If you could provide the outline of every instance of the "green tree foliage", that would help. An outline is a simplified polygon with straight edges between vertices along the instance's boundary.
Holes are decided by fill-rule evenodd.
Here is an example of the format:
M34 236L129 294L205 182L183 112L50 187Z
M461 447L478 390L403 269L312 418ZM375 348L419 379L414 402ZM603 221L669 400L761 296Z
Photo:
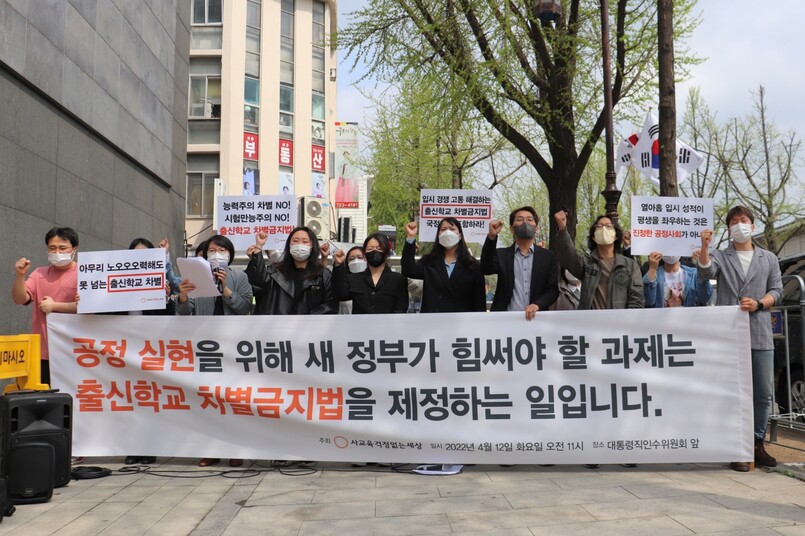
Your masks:
M538 20L534 1L508 0L373 0L352 15L355 22L339 33L339 44L354 58L359 58L369 66L368 75L384 81L396 80L405 74L423 69L437 73L449 89L446 95L463 100L517 150L543 181L549 197L549 214L563 207L576 214L576 189L604 128L599 2L588 0L564 0L564 16L554 25L544 25ZM620 120L640 108L656 86L657 40L656 28L657 5L655 0L620 0L612 5L613 102L621 108ZM675 26L678 37L687 36L693 28L690 13L694 0L681 0L675 3ZM692 60L680 46L677 55L677 72L681 77ZM575 219L571 217L570 230L575 234Z

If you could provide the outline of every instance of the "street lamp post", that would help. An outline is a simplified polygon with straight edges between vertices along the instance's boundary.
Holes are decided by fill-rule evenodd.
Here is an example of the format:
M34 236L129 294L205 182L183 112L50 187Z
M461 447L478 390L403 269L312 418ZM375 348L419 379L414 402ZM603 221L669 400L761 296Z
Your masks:
M613 103L611 85L611 79L609 23L609 17L608 0L601 0L601 20L603 68L604 112L605 123L606 171L605 176L606 184L605 188L601 193L605 200L605 208L606 214L613 222L617 223L618 217L618 203L622 192L617 189L614 161L613 116Z

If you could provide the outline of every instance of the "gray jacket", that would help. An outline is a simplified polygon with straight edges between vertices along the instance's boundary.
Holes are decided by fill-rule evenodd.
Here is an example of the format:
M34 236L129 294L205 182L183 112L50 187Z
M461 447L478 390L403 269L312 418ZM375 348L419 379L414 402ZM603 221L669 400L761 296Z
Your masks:
M582 281L581 293L578 306L578 310L586 310L591 308L593 298L601 276L600 262L597 251L589 253L581 253L577 252L568 232L564 230L557 233L556 251L560 267L568 269L574 276ZM616 252L612 273L609 280L607 302L609 309L643 308L645 302L642 275L639 267L635 261Z
M744 275L739 256L731 242L728 248L711 252L709 266L698 266L700 278L717 279L716 296L716 305L738 305L740 298L747 297L757 300L768 294L774 297L775 303L780 301L783 288L778 258L773 253L757 246L754 247L754 253L747 274ZM769 308L749 314L750 326L751 348L757 350L769 350L774 348Z
M228 298L223 298L224 315L245 315L251 313L252 297L252 288L244 272L227 267L227 273L226 286L234 293ZM182 315L209 316L213 315L215 302L215 297L203 297L194 299L189 299L184 303L177 303L177 314Z

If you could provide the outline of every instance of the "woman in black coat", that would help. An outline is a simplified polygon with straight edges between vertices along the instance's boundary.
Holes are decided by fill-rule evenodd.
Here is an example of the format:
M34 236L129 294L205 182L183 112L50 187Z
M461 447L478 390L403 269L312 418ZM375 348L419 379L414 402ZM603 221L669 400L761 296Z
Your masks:
M258 233L255 245L250 246L247 250L250 261L245 271L254 291L256 302L254 314L271 315L336 314L337 306L332 287L332 274L321 261L318 239L308 227L297 227L290 234L286 242L281 259L276 264L267 264L262 250L267 238L266 233Z
M401 274L394 272L387 264L391 249L388 237L377 232L366 238L363 246L364 256L368 267L359 273L348 273L343 251L337 251L334 255L334 267L333 271L335 295L338 300L343 301L352 300L352 314L406 313L408 308L407 278Z
M439 222L436 242L431 253L424 255L419 261L415 260L416 247L415 243L418 227L416 221L406 225L407 238L403 249L401 261L402 274L410 279L423 279L422 313L440 312L484 312L486 308L484 278L479 263L471 254L464 239L460 222L456 218L448 217Z

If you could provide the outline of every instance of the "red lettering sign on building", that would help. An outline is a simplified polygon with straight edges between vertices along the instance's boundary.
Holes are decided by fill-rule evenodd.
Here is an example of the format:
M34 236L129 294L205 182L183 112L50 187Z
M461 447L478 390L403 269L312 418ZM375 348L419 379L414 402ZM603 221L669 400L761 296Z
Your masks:
M313 145L311 149L311 165L313 171L325 172L325 147Z
M279 141L279 165L289 167L293 167L293 140L281 139Z
M243 139L243 158L249 160L259 160L259 135L255 133L244 132Z

